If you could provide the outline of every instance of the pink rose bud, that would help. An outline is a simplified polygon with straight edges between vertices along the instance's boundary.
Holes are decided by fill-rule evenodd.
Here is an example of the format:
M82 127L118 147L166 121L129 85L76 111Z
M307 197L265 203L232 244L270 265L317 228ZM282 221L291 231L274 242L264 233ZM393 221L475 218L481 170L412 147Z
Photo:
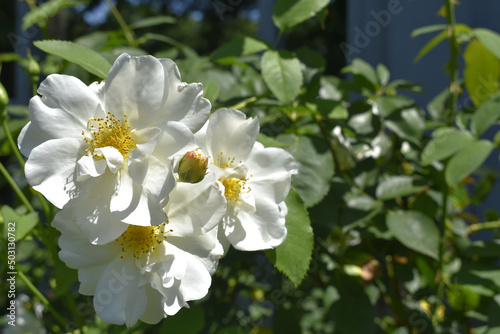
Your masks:
M208 162L208 158L204 156L200 153L195 150L193 151L187 152L181 160L179 164L178 172L179 176L179 181L189 183L197 183L203 180L204 176L205 178Z

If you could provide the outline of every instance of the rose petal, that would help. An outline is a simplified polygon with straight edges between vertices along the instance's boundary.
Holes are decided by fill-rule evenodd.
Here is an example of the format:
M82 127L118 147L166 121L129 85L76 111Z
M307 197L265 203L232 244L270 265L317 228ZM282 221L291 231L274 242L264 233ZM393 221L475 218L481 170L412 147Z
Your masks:
M95 159L92 157L84 155L78 160L77 165L77 180L80 182L85 180L90 177L97 177L101 175L105 172L107 165L105 159Z
M111 146L97 148L93 151L95 155L104 157L107 165L111 172L115 174L119 169L123 167L124 163L124 159L122 154L116 148Z
M99 317L106 322L114 324L125 324L129 327L137 322L137 321L144 312L146 308L147 300L144 286L140 284L141 282L141 276L138 269L135 265L134 261L129 261L119 258L108 264L104 273L99 280L94 297L94 308Z
M206 134L207 148L214 161L220 158L221 165L229 159L235 158L235 161L246 160L252 149L257 137L259 130L259 121L255 118L246 119L246 115L236 109L219 109L214 113L210 119ZM223 154L221 157L221 151Z
M199 235L213 229L220 221L226 210L224 193L214 185L215 179L215 175L210 173L199 183L194 184L177 182L176 188L169 193L169 200L165 210L169 220L169 227L173 230L172 235L179 236Z
M108 243L102 246L96 246L91 244L86 234L77 224L77 218L71 210L64 209L57 213L51 225L62 233L59 239L59 245L61 249L59 256L65 262L68 267L77 269L94 267L109 263L115 258L121 256L121 246L117 243Z
M43 96L35 96L30 101L28 110L30 121L23 129L18 139L18 144L21 151L25 156L29 156L32 149L44 142L51 139L64 138L82 138L82 131L86 130L87 123L90 118L102 116L102 103L97 92L98 85L87 86L77 78L65 75L53 74L47 77L41 84L37 92Z
M53 204L60 209L72 198L83 194L84 189L76 185L76 165L79 158L83 155L80 149L82 143L82 139L71 138L66 139L52 139L41 144L33 149L25 166L25 172L28 183L35 189L40 192Z
M254 213L242 211L237 212L237 216L234 212L229 211L224 219L224 224L225 234L233 246L237 249L247 251L251 251L274 248L280 245L286 237L285 219L277 204L265 197L261 196L255 196L256 206L256 210Z
M133 154L138 154L138 152L142 152L140 156L136 156L134 155L133 159L142 159L147 156L151 154L154 150L156 146L158 139L159 134L161 133L161 129L157 127L150 127L152 128L147 128L139 130L132 130L131 135L137 147L137 149L131 151L129 157L132 157Z
M164 318L167 317L163 310L163 295L156 290L152 288L148 284L145 288L147 299L147 306L144 312L140 318L140 320L148 324L156 324Z
M159 59L163 67L168 88L168 97L162 106L162 111L167 115L169 121L177 121L186 125L192 132L196 132L201 128L208 118L210 113L211 105L209 101L201 96L203 93L203 86L199 83L193 83L189 84L181 82L181 77L177 66L171 59Z
M116 218L126 223L131 224L145 226L159 225L165 222L167 218L161 207L160 202L164 198L163 193L167 171L163 165L153 157L150 156L148 172L142 185L134 182L126 170L123 169L118 172L116 191L111 200L110 207L111 211Z
M156 147L152 154L161 161L164 165L169 166L171 165L171 160L175 154L183 155L189 151L197 148L194 136L187 126L177 122L168 122L162 126L162 132L159 137Z
M122 54L117 58L110 71L105 82L104 91L106 111L112 113L117 118L127 115L130 126L135 129L139 129L147 127L157 119L164 98L165 90L165 79L162 65L157 59L151 56L132 57L127 54Z

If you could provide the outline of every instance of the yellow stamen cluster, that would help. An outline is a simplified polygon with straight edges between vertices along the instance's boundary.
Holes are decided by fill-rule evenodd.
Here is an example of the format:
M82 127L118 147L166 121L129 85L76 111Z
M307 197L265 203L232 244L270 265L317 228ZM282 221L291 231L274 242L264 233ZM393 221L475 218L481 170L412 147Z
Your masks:
M224 179L220 179L220 180L224 186L225 189L224 194L227 200L227 201L236 202L240 199L239 195L243 192L250 192L252 188L246 187L246 183L247 179L230 178L226 178Z
M116 241L121 243L123 255L120 258L124 258L129 252L133 252L134 258L138 259L145 254L151 255L157 251L157 247L167 238L167 233L173 231L171 230L165 231L165 226L168 222L155 226L144 226L130 225L127 229Z
M130 135L130 127L128 124L127 115L124 116L124 121L115 118L115 116L108 112L106 118L97 118L99 119L91 118L88 122L88 132L82 132L85 140L89 145L86 151L88 156L94 156L96 148L111 146L115 148L122 154L124 158L128 158L129 152L137 147L133 139Z
M232 166L235 161L235 157L232 157L224 158L224 156L223 152L220 152L220 157L215 160L215 165L223 169L225 169ZM242 161L238 161L241 163L242 163Z
M252 188L246 187L247 178L223 177L218 180L224 185L225 190L224 194L228 202L237 202L240 198L240 193L247 193L251 191ZM222 169L233 168L233 164L235 163L235 157L224 157L224 153L220 152L219 158L215 159L214 164ZM239 161L240 165L243 161Z

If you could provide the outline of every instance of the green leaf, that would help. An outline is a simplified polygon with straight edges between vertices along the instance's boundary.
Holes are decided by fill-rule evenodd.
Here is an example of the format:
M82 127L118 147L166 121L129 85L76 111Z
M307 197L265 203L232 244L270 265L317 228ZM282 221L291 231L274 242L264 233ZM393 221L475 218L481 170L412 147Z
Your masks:
M487 49L499 59L500 59L500 35L497 33L491 30L483 28L477 28L472 30L474 35Z
M374 134L379 132L380 126L379 118L374 116L371 110L366 111L362 112L358 112L351 108L350 113L350 118L348 121L348 125L356 134L366 136L374 136Z
M285 50L274 51L270 50L264 53L261 60L261 67L264 80L270 89L280 102L286 105L292 104L292 103L298 94L303 81L302 74L300 67L300 63L298 59L292 56L292 54Z
M421 276L421 280L423 281L425 286L429 285L428 286L432 289L435 289L437 285L435 281L436 274L436 270L434 265L431 261L424 257L420 255L416 255L418 256L415 256L415 265L419 272Z
M439 206L436 201L433 197L429 195L429 191L426 191L421 193L416 196L413 202L412 209L424 213L431 218L433 218L437 216ZM430 190L431 194L433 190Z
M96 52L84 46L73 43L74 42L55 40L45 40L41 41L35 41L33 45L46 52L63 58L79 65L86 70L91 73L102 79L106 78L108 73L111 68L111 64L102 56Z
M217 334L250 334L250 331L244 329L243 327L239 326L232 326L230 327L226 327L222 328L216 332L214 333ZM170 329L166 328L164 329L168 330Z
M422 93L422 88L421 84L416 84L412 82L405 80L395 80L388 83L384 91L388 94L396 93L397 91L402 90L408 91L416 93Z
M447 298L449 303L452 308L457 311L464 312L475 309L479 306L480 300L480 295L475 292L470 290L463 286L456 284L452 284L454 285L450 285L446 291Z
M55 290L56 294L59 296L66 292L70 286L78 281L78 271L74 269L67 267L63 262L59 260L56 264L54 273L56 285Z
M53 17L61 10L68 7L73 7L83 5L85 1L59 0L49 0L39 6L35 9L27 13L23 18L22 30L26 30L33 25L38 23L46 26L48 20Z
M346 208L342 203L339 205L335 204L339 210L339 223L346 229L350 229L363 222L368 222L380 212L383 208L383 201L375 200L369 196L365 195L359 195L349 198L344 197ZM330 215L333 206L330 202L326 209Z
M159 51L154 53L154 56L157 58L165 58L174 59L178 57L179 53L179 49L178 49L174 47L170 47L170 48L163 49Z
M217 99L220 89L219 85L215 82L209 81L203 83L204 92L203 93L203 97L207 98L211 103L213 106Z
M447 26L444 24L439 24L435 25L431 25L418 28L412 31L411 36L412 38L425 34L437 31L444 30L445 30Z
M323 99L328 99L332 100L339 101L347 99L348 94L349 94L347 90L343 86L343 80L337 77L331 76L327 76L323 75L320 79L321 88L320 89L320 97Z
M320 202L322 198L326 196L330 187L330 183L334 173L334 165L332 155L325 143L320 137L306 136L300 136L292 134L283 134L276 137L278 141L288 145L285 149L293 155L299 166L298 170L298 174L292 177L292 185L305 201L306 207L310 207Z
M284 274L291 280L295 287L298 287L306 274L310 264L314 242L312 229L310 225L309 215L299 194L292 188L286 200L288 211L286 218L287 236L283 244L275 249L267 250L266 254L278 270Z
M453 128L442 128L434 131L433 135L434 139L427 144L422 153L421 160L421 165L424 166L428 165L435 161L439 161L448 158L467 144L473 141L474 139L469 133Z
M257 53L269 49L269 46L265 42L249 37L244 37L236 39L224 44L218 48L213 52L211 56L211 60L215 60L223 58L232 57L237 57Z
M382 116L387 117L395 111L404 109L409 108L415 105L415 102L411 99L407 97L399 95L394 96L385 96L376 101L376 105L378 109Z
M397 211L392 213L388 213L386 217L386 222L389 229L400 242L407 247L437 260L439 252L439 231L432 220L426 215L418 211L407 210L409 211Z
M500 332L500 319L497 314L500 314L500 294L496 294L492 299L488 308L488 318L487 325L488 329L487 334L499 334Z
M365 61L359 58L354 58L351 64L343 68L341 72L344 73L351 73L359 75L363 77L376 87L378 82L377 75L375 71L371 65Z
M500 117L500 94L494 94L491 98L483 102L477 109L472 116L471 121L471 129L473 129L477 136L481 135L493 125ZM499 82L496 82L497 87ZM499 69L500 72L500 66Z
M498 270L498 265L492 263L490 264L477 262L473 263L466 261L462 261L462 265L454 277L454 282L460 284L477 293L483 296L493 296L495 292L500 284L500 270Z
M496 182L497 176L497 171L491 171L482 176L476 184L474 191L468 200L470 201L470 204L477 205L482 205L482 202L484 202L494 188Z
M364 288L352 278L345 275L336 275L333 282L330 286L334 286L338 293L339 297L335 299L331 307L335 323L338 328L338 333L350 333L354 334L363 333L374 333L375 327L375 309L371 303L369 298Z
M98 50L103 49L105 48L107 43L110 38L110 34L106 32L102 31L97 31L95 32L81 36L74 40L74 42L80 45L82 45L94 50Z
M422 48L414 59L415 63L419 61L421 59L429 52L446 39L447 35L447 31L445 30L441 32L438 35L433 38Z
M288 146L284 144L277 140L272 137L268 136L263 133L259 133L257 138L257 142L258 141L264 145L264 147L275 147L282 148Z
M458 184L463 179L475 171L486 160L493 148L493 144L487 140L481 140L477 141L473 141L463 148L454 156L449 161L445 170L445 178L447 183L451 186Z
M326 66L326 61L322 55L318 52L311 49L307 47L302 47L296 50L296 55L300 61L304 66L301 66L303 74L304 82L304 86L309 86L313 82L318 79L321 73L325 70Z
M450 97L450 92L449 88L446 88L443 90L437 95L427 104L427 108L428 112L433 119L437 120L442 119L446 109L446 105L448 100Z
M38 214L35 212L24 214L20 214L10 207L4 204L1 209L5 224L5 230L11 233L15 234L15 241L21 240L37 225L38 221ZM14 227L14 231L8 231L8 227ZM10 225L11 221L15 226Z
M349 117L349 113L346 105L341 102L333 100L321 99L317 99L314 103L308 104L307 103L308 107L312 107L312 109L320 113L330 119L340 119L345 120Z
M468 241L463 241L457 242L457 247L461 253L470 258L498 258L498 254L500 254L500 240L484 241L470 241L466 240Z
M444 30L436 36L427 43L420 51L417 55L414 60L414 62L417 62L438 45L447 38L448 34L447 30ZM456 24L455 27L455 32L457 35L461 33L470 33L471 29L467 25L461 24Z
M476 106L478 106L489 98L491 94L498 90L499 86L500 70L500 60L493 55L482 43L477 40L472 40L467 46L464 52L465 67L464 70L464 81L470 96Z
M144 19L142 19L131 24L130 24L129 28L132 29L144 28L149 27L156 26L164 24L174 24L178 21L175 17L169 16L156 16L152 17L148 17Z
M273 12L272 20L281 31L284 31L314 16L315 15L330 3L330 0L277 0Z
M23 59L19 54L15 53L1 53L0 56L0 63L8 62L12 62L17 61L19 62L23 60Z
M415 108L409 108L402 110L398 110L394 112L388 117L385 119L385 123L386 127L400 137L400 138L405 139L418 145L420 144L420 140L425 126L425 121L419 109Z
M205 324L205 312L203 307L199 305L191 305L190 308L182 308L175 316L171 316L164 319L161 324L161 328L158 332L167 333L172 333L195 334L199 333L203 328Z
M386 66L382 64L378 64L376 67L376 71L377 77L379 84L383 86L387 85L390 79L390 73Z
M420 182L413 177L407 176L401 175L403 176L393 176L386 179L379 183L376 189L376 195L378 199L385 200L409 195L414 194L428 187L424 184L418 184L422 182Z
M6 107L8 114L13 115L17 118L18 117L23 117L23 118L28 116L28 106L24 105L18 105L10 104L6 106ZM10 122L13 122L17 119L9 119ZM10 131L13 132L15 132L15 130Z

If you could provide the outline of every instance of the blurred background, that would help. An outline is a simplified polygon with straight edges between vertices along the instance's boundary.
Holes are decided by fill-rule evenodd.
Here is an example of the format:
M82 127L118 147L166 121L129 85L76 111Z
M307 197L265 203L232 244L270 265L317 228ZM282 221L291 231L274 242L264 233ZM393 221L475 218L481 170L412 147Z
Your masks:
M444 23L444 19L437 14L442 5L441 1L425 0L418 1L406 0L333 0L328 7L327 15L320 24L313 19L293 29L280 39L281 47L294 51L302 46L307 46L321 53L327 60L326 74L339 75L340 69L356 57L360 57L372 65L382 63L386 65L394 79L403 79L423 84L425 95L416 97L417 103L427 102L449 82L444 67L449 51L444 42L418 62L414 62L415 57L428 40L428 36L422 36L414 39L410 38L411 32L421 26ZM278 32L271 19L274 0L113 0L117 8L130 23L149 16L172 15L172 24L159 26L152 32L166 35L188 46L201 55L208 55L221 45L235 38L246 36L258 37L272 44L277 40ZM13 52L25 55L28 49L34 54L43 54L31 44L45 33L55 39L70 40L97 32L119 29L105 0L67 1L67 8L53 17L44 28L34 25L23 31L23 17L29 10L29 2L38 6L45 1L29 1L5 0L0 9L0 53ZM483 0L478 1L464 0L457 8L457 22L466 24L472 27L483 27L500 32L500 21L496 16L500 11L500 2ZM13 63L6 63L2 66L1 77L14 104L26 104L31 96L31 89L28 76ZM152 42L145 47L151 55L160 49L161 44ZM443 71L435 72L436 63L442 67Z
M122 16L130 23L149 16L167 15L172 16L172 24L150 28L149 32L165 35L191 48L201 55L208 55L224 43L236 38L246 36L257 37L272 43L277 39L278 30L274 25L271 18L274 1L260 0L205 0L199 1L187 0L113 0ZM28 4L21 1L7 0L2 3L0 10L0 52L16 52L24 55L29 48L32 54L43 54L32 45L33 40L41 39L44 33L55 39L74 40L78 37L119 28L105 0L77 1L50 20L43 32L36 24L23 31L23 17L29 10ZM322 53L328 61L327 73L338 75L341 67L345 66L345 60L339 45L346 37L346 0L332 2L328 8L328 16L320 26L315 19L294 29L281 39L282 46L292 50L305 45ZM26 105L32 94L28 77L21 68L17 68L13 63L5 63L1 72L1 79L8 90L12 103ZM153 54L165 45L155 41L140 46ZM110 50L115 45L106 45Z

